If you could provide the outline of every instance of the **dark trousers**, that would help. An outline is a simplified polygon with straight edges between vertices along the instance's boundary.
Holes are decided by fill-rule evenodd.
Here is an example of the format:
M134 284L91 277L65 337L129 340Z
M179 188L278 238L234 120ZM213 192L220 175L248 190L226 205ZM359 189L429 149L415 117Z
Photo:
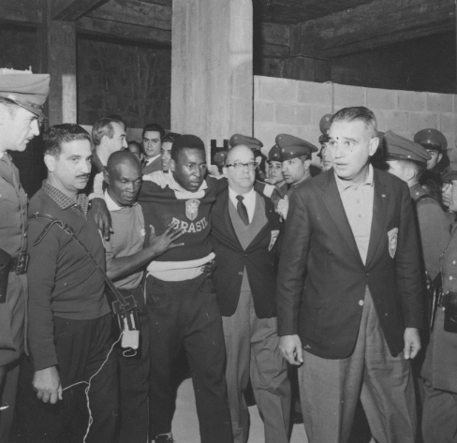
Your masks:
M173 382L172 369L181 346L184 346L188 359L194 386L201 439L201 443L232 443L232 433L225 378L225 348L221 317L215 294L210 280L202 276L195 279L179 282L164 282L149 276L146 281L148 310L150 318L151 361L150 384L150 437L170 432L175 405L175 393Z
M141 286L132 292L139 307L138 313L140 328L140 345L136 355L132 357L125 357L123 354L123 349L117 346L116 351L118 355L119 367L119 377L120 391L119 406L120 418L118 443L146 443L148 435L149 408L148 407L149 383L149 370L150 366L149 349L149 319L144 300L143 288Z
M54 317L54 332L57 354L59 363L58 368L63 390L63 401L59 401L55 404L45 404L37 398L31 387L31 378L34 372L24 367L22 377L28 378L28 382L22 381L21 386L30 392L21 392L18 408L20 422L17 426L23 431L17 441L31 443L81 443L87 430L89 421L88 406L85 391L87 384L85 383L66 389L70 385L82 381L88 381L98 371L105 360L113 342L111 334L111 313L99 319L91 320L70 320ZM86 439L86 443L113 443L115 428L118 412L118 396L117 355L113 351L101 370L91 381L89 391L89 407L93 421Z

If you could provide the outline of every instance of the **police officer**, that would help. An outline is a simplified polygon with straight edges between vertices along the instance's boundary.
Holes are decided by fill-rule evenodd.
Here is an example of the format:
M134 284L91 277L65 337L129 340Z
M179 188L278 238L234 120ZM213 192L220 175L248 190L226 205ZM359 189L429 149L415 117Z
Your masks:
M420 179L426 168L431 156L423 146L398 135L389 130L384 136L386 152L386 161L389 167L388 171L408 184L411 197L415 201L417 214L424 266L430 280L435 280L439 273L439 256L449 242L450 232L450 223L438 202L424 189L420 185Z
M457 331L455 327L457 320L457 231L453 229L449 243L443 253L441 260L441 273L443 285L443 293L438 297L430 340L421 374L424 380L425 396L423 408L422 429L424 441L430 443L457 442L457 378L455 374L457 366ZM457 163L451 162L451 170L445 179L452 182L452 187L450 199L450 209L457 212Z
M421 179L421 184L428 193L441 204L441 193L442 181L440 177L440 174L449 163L449 161L445 153L447 146L447 141L444 135L438 130L431 128L427 128L416 133L414 137L414 142L421 144L427 151L430 155L430 159L427 162L427 168Z
M27 196L20 183L18 170L14 165L7 151L25 151L28 142L40 132L39 122L43 115L42 107L49 93L50 74L33 74L29 71L19 71L0 68L0 396L2 409L0 413L0 442L8 441L14 408L19 370L19 358L24 351L25 315L27 296L27 284L26 273L28 260L27 247Z
M279 201L276 210L286 220L289 204L289 197L295 187L307 180L311 178L310 168L311 164L311 154L319 150L312 144L304 140L288 134L278 134L275 140L280 149L280 160L282 164L282 170L285 181L290 186L288 192L284 198Z
M282 164L280 160L280 148L275 144L270 150L268 156L268 177L265 181L271 184L275 187L271 197L275 208L275 210L279 201L284 198L288 191L288 186L284 178L282 171Z
M328 129L329 129L332 116L332 114L327 114L322 117L320 121L319 126L322 135L318 138L320 146L321 144L321 149L317 156L320 158L320 167L322 171L328 171L332 166L332 162L329 150L327 148L327 143L329 142Z

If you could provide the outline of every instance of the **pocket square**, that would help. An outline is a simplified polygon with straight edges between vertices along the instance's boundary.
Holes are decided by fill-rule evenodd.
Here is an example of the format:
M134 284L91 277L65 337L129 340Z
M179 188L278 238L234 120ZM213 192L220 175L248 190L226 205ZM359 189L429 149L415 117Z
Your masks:
M389 254L393 260L397 249L398 232L398 228L394 228L387 232L388 240L388 244Z

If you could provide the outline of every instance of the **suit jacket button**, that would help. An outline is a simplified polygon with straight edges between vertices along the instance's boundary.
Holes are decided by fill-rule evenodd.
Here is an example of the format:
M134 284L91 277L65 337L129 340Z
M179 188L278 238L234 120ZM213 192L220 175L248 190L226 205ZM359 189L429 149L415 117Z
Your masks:
M358 304L361 306L365 305L364 304L364 300L359 300Z

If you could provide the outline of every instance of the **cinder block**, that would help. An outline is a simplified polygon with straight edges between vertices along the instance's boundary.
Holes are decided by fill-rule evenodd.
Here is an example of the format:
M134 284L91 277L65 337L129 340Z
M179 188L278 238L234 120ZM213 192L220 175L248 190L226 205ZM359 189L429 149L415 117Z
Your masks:
M381 111L375 112L378 122L378 130L385 132L391 130L397 133L404 132L408 131L408 112L388 111Z
M319 128L314 126L308 125L304 126L301 126L297 128L296 136L305 140L314 145L320 150L320 146L318 141L319 137L321 134Z
M274 122L275 107L274 102L258 101L254 101L254 122Z
M438 128L438 118L436 114L428 113L409 113L409 131L412 135L412 136L422 129L429 128Z
M365 88L366 94L366 106L370 109L375 109L394 110L396 105L396 91L392 90L388 90L371 88Z
M457 130L457 115L453 113L448 113L444 114L440 114L440 123L439 130L444 133L455 133Z
M344 85L334 84L334 94L335 112L344 107L357 106L365 106L365 89L361 87Z
M332 100L332 83L316 83L312 82L300 81L297 86L298 86L298 101L302 103L311 104L316 104L320 106L329 105L327 106L331 107Z
M454 95L448 94L431 93L427 93L427 111L432 112L452 112L453 110Z
M254 136L263 142L265 147L272 147L275 142L275 138L278 133L276 125L268 123L262 122L258 122L254 121Z
M425 111L426 107L426 93L421 92L409 91L397 91L398 107L399 110L410 111L418 112Z
M266 101L270 100L276 102L295 102L297 99L297 81L288 79L275 78L269 77L260 77L260 93L259 98Z
M276 123L283 124L289 124L296 125L296 105L291 104L276 103L275 119Z
M297 105L296 108L296 124L300 126L303 125L312 125L313 106L301 105Z

